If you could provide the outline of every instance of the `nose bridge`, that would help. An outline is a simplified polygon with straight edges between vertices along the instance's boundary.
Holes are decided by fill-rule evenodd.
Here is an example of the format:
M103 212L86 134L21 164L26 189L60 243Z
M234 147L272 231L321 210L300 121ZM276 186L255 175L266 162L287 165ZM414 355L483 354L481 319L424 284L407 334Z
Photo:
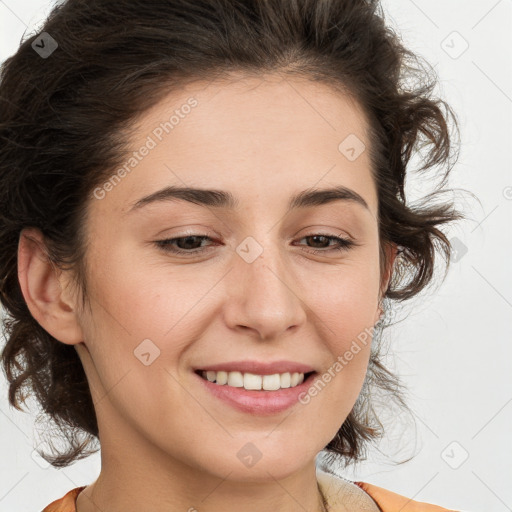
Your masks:
M275 232L271 231L257 237L247 236L236 248L236 256L234 260L235 270L231 276L235 281L232 289L236 290L231 297L231 323L255 329L260 333L261 337L272 337L303 321L305 316L297 284L286 260L286 255L276 240Z

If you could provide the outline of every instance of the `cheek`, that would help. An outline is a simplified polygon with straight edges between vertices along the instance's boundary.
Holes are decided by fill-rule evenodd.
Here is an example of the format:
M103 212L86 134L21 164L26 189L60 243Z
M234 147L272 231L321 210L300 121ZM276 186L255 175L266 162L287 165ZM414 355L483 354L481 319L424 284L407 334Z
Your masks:
M207 285L192 278L192 272L168 265L142 261L140 254L131 247L120 248L121 244L115 244L113 251L104 251L96 256L94 266L94 274L91 287L99 309L100 321L94 321L99 325L106 326L124 337L128 334L133 343L147 338L159 340L174 329L181 330L188 320L187 315L198 300L208 289Z
M129 396L137 397L138 403L146 403L148 397L161 386L166 374L163 368L172 368L181 350L180 343L168 343L174 338L173 334L187 328L187 312L190 308L190 301L184 296L191 293L179 278L163 279L166 270L153 268L141 262L127 250L119 250L120 244L113 243L111 251L96 242L89 267L95 270L88 280L88 294L92 310L84 318L84 330L85 340L95 367L93 371L104 390L114 389L121 382L120 388L131 388Z
M310 286L306 293L309 298L308 306L316 313L313 317L322 338L328 349L329 356L320 378L322 385L329 389L329 402L333 404L336 414L348 414L359 393L364 381L368 364L372 339L375 312L378 306L378 273L371 268L359 266L354 264L323 275L321 279L315 279L316 286Z
M355 264L345 265L336 270L316 274L314 279L306 279L306 275L303 282L308 283L302 292L307 299L307 306L316 313L318 322L322 327L325 341L327 339L338 354L348 344L367 328L373 326L375 314L378 306L378 281L379 275L372 265Z

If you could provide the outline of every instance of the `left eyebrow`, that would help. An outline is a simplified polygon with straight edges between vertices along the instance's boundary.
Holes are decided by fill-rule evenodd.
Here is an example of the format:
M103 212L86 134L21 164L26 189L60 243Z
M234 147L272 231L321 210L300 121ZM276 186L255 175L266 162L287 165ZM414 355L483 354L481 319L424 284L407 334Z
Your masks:
M182 200L205 207L224 208L234 210L239 208L240 204L239 200L230 192L216 189L207 189L184 187L168 186L151 194L141 198L133 204L129 211L130 212L152 203L165 201ZM291 198L288 204L288 213L292 210L314 206L319 206L336 201L345 201L360 205L369 211L370 210L366 201L357 193L353 190L343 186L337 186L333 188L321 189L309 189L302 191Z

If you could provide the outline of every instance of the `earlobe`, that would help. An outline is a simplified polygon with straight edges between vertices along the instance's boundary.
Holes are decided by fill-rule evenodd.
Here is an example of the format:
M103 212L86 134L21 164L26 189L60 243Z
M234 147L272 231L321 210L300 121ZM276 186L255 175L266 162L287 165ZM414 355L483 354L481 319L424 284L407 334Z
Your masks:
M396 243L390 243L386 245L387 257L387 264L385 272L384 281L384 286L381 292L382 296L386 291L388 287L392 277L393 273L394 263L398 253L398 247Z
M21 231L18 248L18 277L23 296L32 315L35 319L47 332L60 341L67 344L75 344L83 341L83 333L78 321L75 305L63 292L64 277L63 272L58 270L49 257L42 233L35 228L27 228Z
M393 274L394 263L396 258L398 254L398 248L397 244L393 243L386 244L385 249L387 253L387 263L382 281L382 284L379 296L379 306L377 309L374 321L376 323L378 322L383 312L382 305L382 300L386 291L388 287Z

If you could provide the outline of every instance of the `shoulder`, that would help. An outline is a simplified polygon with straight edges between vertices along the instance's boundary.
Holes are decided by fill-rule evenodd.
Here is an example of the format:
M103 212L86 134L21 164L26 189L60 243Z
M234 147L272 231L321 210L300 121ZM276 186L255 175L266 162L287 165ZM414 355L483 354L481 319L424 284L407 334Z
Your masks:
M419 502L405 497L383 488L370 484L362 482L351 482L331 473L328 473L317 468L317 477L318 483L327 501L332 512L358 511L365 512L394 512L398 510L402 512L454 512L447 509L436 505Z
M393 492L374 485L362 482L358 482L358 485L376 501L384 512L395 510L400 510L404 512L457 512L452 509L447 509L440 506L416 501Z
M365 491L350 481L331 473L326 472L317 468L316 473L318 485L327 503L329 512L381 512L373 498Z
M405 512L454 512L439 506L417 502L388 490L374 485L362 482L355 483L317 468L316 472L318 484L327 501L330 512L391 512L398 510ZM71 490L63 497L50 503L42 512L76 512L76 500L80 492L87 486L82 486Z
M52 502L47 507L42 510L42 512L76 512L76 500L79 493L87 486L81 486L83 487L78 487L71 490L63 497Z

